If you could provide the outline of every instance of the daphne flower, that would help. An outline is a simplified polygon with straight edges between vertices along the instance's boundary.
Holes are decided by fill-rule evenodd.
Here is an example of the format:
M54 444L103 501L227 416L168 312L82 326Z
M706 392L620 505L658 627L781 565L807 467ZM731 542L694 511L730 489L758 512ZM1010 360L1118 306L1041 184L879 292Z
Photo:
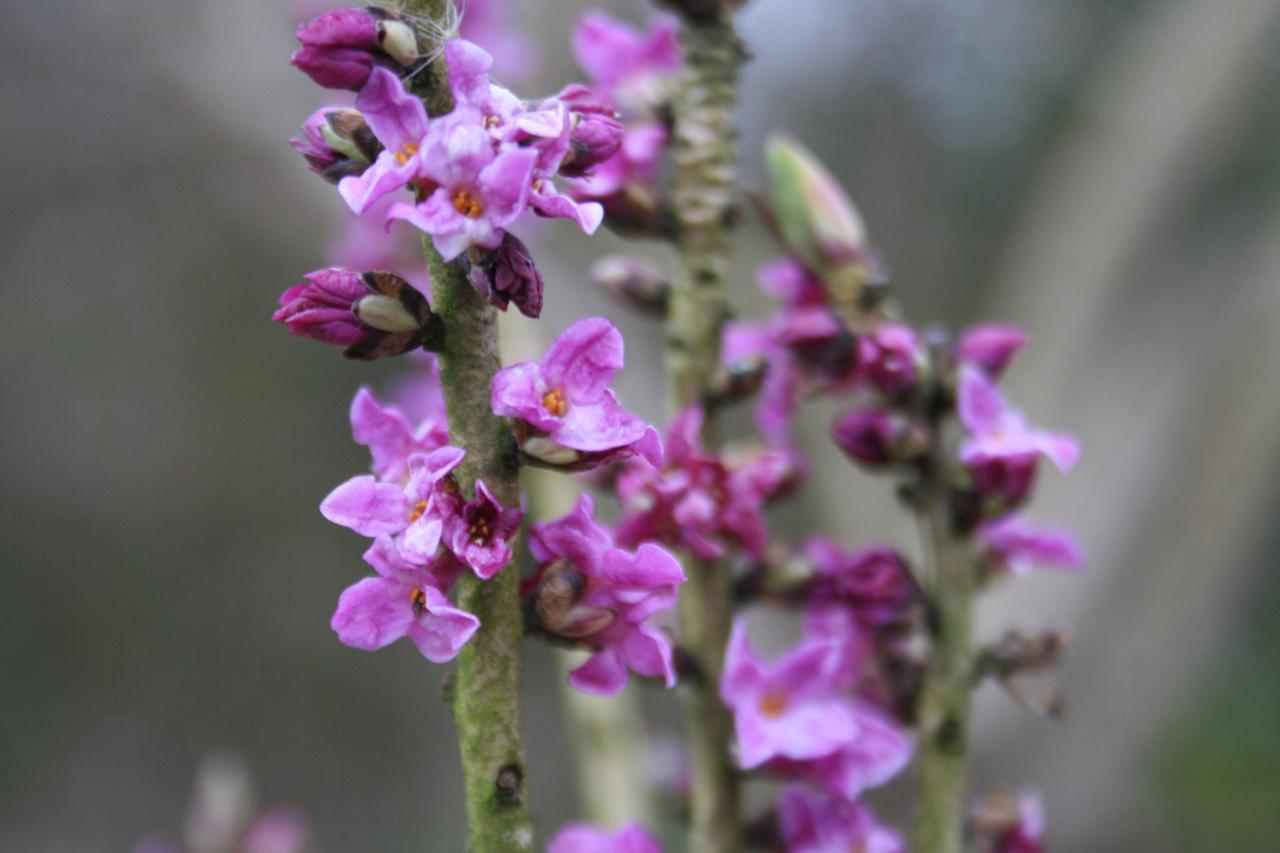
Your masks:
M668 82L680 68L681 59L677 24L673 18L665 15L656 17L647 32L643 33L604 12L594 11L583 14L573 32L573 49L578 62L594 83L598 93L627 110L637 112L647 111L666 98Z
M739 763L745 769L755 768L774 758L808 760L831 755L852 741L858 730L851 703L840 694L846 686L837 643L806 640L771 666L758 659L750 645L744 616L736 619L727 651L719 694L734 713Z
M439 573L426 566L407 561L388 537L380 536L365 554L365 560L377 571L378 577L365 578L347 589L341 596L331 623L341 642L355 648L372 651L407 636L427 659L436 662L445 662L453 659L479 626L478 618L452 606L443 590L452 583L451 570Z
M992 848L992 853L1044 853L1044 818L1043 807L1038 796L1033 793L1023 795L1018 798L1016 823L1008 828L997 837Z
M832 754L806 761L778 758L765 766L772 773L806 780L843 799L853 801L865 791L883 785L898 775L910 762L913 752L913 744L903 727L885 713L866 701L851 700L850 708L856 725L856 733L850 741Z
M887 546L871 546L849 551L833 540L816 537L805 543L803 554L815 571L815 578L809 592L811 599L826 602L838 602L852 609L860 623L871 629L888 627L902 622L916 598L916 589L905 561L897 551Z
M398 77L384 69L375 69L357 99L356 104L384 149L371 166L358 176L350 176L341 180L338 186L341 195L353 212L363 214L380 198L405 186L426 173L423 167L423 150L428 130L428 119L422 102L407 91Z
M611 832L602 830L583 824L570 824L559 831L547 846L547 853L661 853L661 848L657 841L637 824L631 823Z
M286 324L292 334L343 347L345 357L365 360L402 354L421 347L431 315L429 303L419 291L399 276L385 272L361 272L337 267L312 271L304 276L305 281L286 290L279 298L280 307L273 316L273 320Z
M391 404L383 405L370 390L362 387L353 400L350 411L350 421L354 440L369 449L372 457L372 469L374 476L381 480L392 482L402 481L408 474L408 461L414 454L424 454L448 445L448 427L440 418L426 417L414 427L400 407Z
M296 36L303 47L293 55L291 62L320 85L327 88L361 90L377 65L403 69L416 63L419 57L415 33L409 24L397 16L377 8L336 8L300 26Z
M464 111L434 121L421 153L422 174L436 183L437 188L419 204L398 203L388 212L391 218L405 220L432 236L437 249L446 260L452 260L472 246L494 249L500 245L506 230L527 208L534 165L538 155L531 149L517 149L496 153L488 132Z
M913 386L924 362L924 353L913 330L908 326L898 323L886 323L870 333L859 337L857 343L858 369L862 379L888 397L900 396Z
M1084 558L1078 542L1070 532L1033 525L1017 514L1009 514L1001 518L987 523L978 528L975 537L997 567L1014 575L1024 575L1035 565L1054 566L1076 571L1083 567Z
M332 183L338 183L343 177L362 175L383 148L359 111L337 107L324 107L312 113L302 126L303 139L290 139L290 145L305 158L310 168Z
M523 518L522 510L504 506L481 479L475 483L475 497L464 501L460 493L448 487L442 497L443 537L446 547L463 563L474 570L481 579L489 579L499 572L511 559L510 539L515 535Z
M529 605L539 630L558 639L593 649L592 657L568 675L571 686L596 695L611 695L625 687L629 671L662 679L669 688L675 684L675 672L670 642L662 632L646 623L649 617L674 605L677 585L686 579L678 561L659 546L645 542L633 553L614 546L611 534L594 520L594 505L589 495L584 494L569 514L559 520L533 526L529 548L541 564L536 577L526 585Z
M778 808L779 826L788 853L833 853L852 850L862 853L901 853L906 849L903 840L897 832L878 823L868 809L858 803L833 796L811 791L800 785L790 785L782 791Z
M333 490L321 504L321 512L328 520L367 536L397 536L397 546L407 559L422 562L434 560L443 532L438 486L462 461L465 451L452 446L446 446L425 454L413 455L408 461L408 478L404 484L381 481L368 475L354 477Z
M521 448L549 463L565 462L573 465L586 454L597 464L624 453L642 453L655 465L661 462L660 443L655 432L643 420L624 409L608 385L624 363L624 342L618 330L604 317L582 319L567 329L550 347L540 363L525 362L499 370L492 383L491 404L495 414L516 419L528 428ZM561 449L571 452L562 459L557 455Z
M468 267L468 279L477 292L494 306L505 311L511 302L526 316L536 318L540 315L543 303L544 283L528 247L513 234L507 233L498 249L490 253L477 253L480 257L465 256Z

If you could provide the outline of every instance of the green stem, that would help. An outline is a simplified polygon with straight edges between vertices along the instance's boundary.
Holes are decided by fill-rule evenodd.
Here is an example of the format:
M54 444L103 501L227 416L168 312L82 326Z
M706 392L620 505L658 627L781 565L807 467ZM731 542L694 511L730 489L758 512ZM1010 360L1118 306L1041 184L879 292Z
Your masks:
M702 401L720 362L721 328L726 315L726 287L729 274L732 224L736 215L738 172L736 117L738 70L744 54L727 11L711 22L686 20L683 32L684 68L675 101L675 183L674 202L683 272L672 290L667 325L667 351L675 404L680 409ZM727 566L689 562L689 579L681 591L679 611L682 644L701 676L690 688L686 709L692 794L689 849L705 853L727 853L741 849L737 775L728 753L733 721L719 697L718 686L732 618Z
M463 769L468 821L468 849L474 853L499 853L533 849L533 832L528 813L524 755L520 730L521 653L524 641L517 568L510 565L486 582L468 573L457 583L458 606L476 615L482 625L458 656L451 693ZM501 365L496 311L474 291L459 263L445 263L428 237L422 242L433 286L433 310L442 322L441 381L448 413L451 442L467 451L457 476L464 494L473 494L475 480L482 479L505 506L519 506L519 471L513 436L506 421L492 414L489 397L492 378ZM442 56L414 78L414 87L433 116L449 112L453 106ZM452 0L405 0L404 9L436 23L453 19Z
M918 792L914 850L918 853L960 853L963 849L965 771L974 660L972 633L974 585L974 562L965 538L953 529L948 505L943 494L928 495L921 512L920 521L931 604L931 653L922 688L919 710Z

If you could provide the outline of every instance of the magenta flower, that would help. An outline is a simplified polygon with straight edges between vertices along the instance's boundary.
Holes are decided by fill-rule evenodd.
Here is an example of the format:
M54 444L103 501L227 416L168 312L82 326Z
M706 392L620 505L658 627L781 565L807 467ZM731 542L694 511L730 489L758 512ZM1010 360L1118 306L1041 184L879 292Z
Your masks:
M745 618L740 616L735 622L726 655L724 672L720 687L721 697L734 712L739 764L745 769L752 769L776 758L809 760L832 755L852 741L858 730L852 705L843 694L848 685L839 646L832 642L806 640L771 666L758 659L750 645Z
M523 453L546 464L579 468L638 453L655 465L662 464L661 444L655 429L623 408L608 385L624 363L624 342L618 330L604 317L582 319L571 326L552 344L540 363L526 362L501 369L492 381L491 404L495 414L516 419Z
M361 272L340 268L314 270L304 276L305 281L286 290L279 298L279 307L272 319L287 325L292 334L343 347L345 356L363 360L403 354L421 346L431 313L429 303L421 293L400 277L384 272Z
M380 480L392 482L403 481L408 473L408 461L414 454L425 454L448 445L448 428L442 419L433 417L425 418L415 426L411 425L404 411L396 405L383 405L370 390L362 387L353 400L350 411L350 421L354 440L369 449L372 457L372 473Z
M804 544L803 553L816 575L808 593L813 601L838 602L850 608L861 623L870 629L881 629L902 623L916 599L916 588L905 560L895 549L885 546L869 546L850 552L833 540L816 537Z
M838 797L811 791L800 785L791 785L782 790L778 808L779 827L788 853L833 853L852 850L861 853L902 853L906 848L900 835L895 831L878 823L868 809L858 803Z
M433 180L438 187L417 205L398 203L391 208L388 217L407 221L430 235L445 260L452 260L472 246L495 249L501 244L505 231L527 208L533 171L538 155L534 150L523 148L496 153L489 134L482 124L474 122L469 111L459 111L433 122L421 152L422 175Z
M913 387L924 361L924 352L913 330L908 326L898 323L885 323L873 332L859 337L857 344L858 369L861 379L888 397L897 397Z
M379 536L363 557L376 570L377 576L363 579L343 592L330 625L345 645L368 651L382 648L406 635L427 659L437 663L452 660L479 627L479 620L473 615L457 609L450 604L445 592L456 577L456 570L451 568L434 569L434 564L421 565L407 560L387 536Z
M982 324L971 328L964 332L957 345L956 356L959 361L977 366L993 379L999 379L1012 359L1028 341L1025 331L1016 327L991 324Z
M674 606L677 586L686 579L680 564L671 554L653 543L642 544L634 553L615 547L611 534L594 520L594 505L589 495L583 494L571 512L557 521L535 525L530 535L530 549L541 565L536 576L524 585L537 629L559 640L593 649L592 657L569 674L569 683L576 688L597 695L612 695L626 686L629 670L645 676L661 678L668 687L674 686L676 678L671 645L664 633L646 623L650 616Z
M557 95L558 99L569 107L571 127L569 142L569 152L560 165L560 174L570 177L583 177L592 171L596 166L613 158L622 147L624 128L616 113L612 108L597 100L588 88L579 84L574 84L565 88Z
M377 66L405 69L418 61L416 37L411 26L396 16L372 7L337 9L323 14L301 26L296 34L303 47L294 53L291 63L325 88L360 90Z
M488 130L496 142L515 142L526 136L558 136L561 129L559 123L542 116L525 116L525 106L513 93L493 83L489 73L493 63L493 57L477 44L461 39L454 39L445 44L445 54L450 76L450 87L455 101L454 114L474 112L474 120Z
M343 178L338 185L339 192L354 213L363 214L378 200L427 174L423 160L428 130L428 119L422 102L407 91L398 77L384 69L375 69L357 99L356 104L384 149L362 174Z
M464 564L474 570L478 577L486 580L494 576L512 559L510 541L518 529L524 515L520 509L506 507L500 503L482 480L476 480L475 497L465 501L459 492L447 487L442 497L443 537L446 547Z
M1018 514L1010 514L984 524L976 532L977 541L997 568L1017 576L1026 574L1036 565L1059 567L1072 570L1083 569L1084 556L1074 536L1068 531L1040 527L1029 523Z
M627 462L616 483L617 493L625 514L616 527L617 540L630 548L647 541L659 541L686 549L698 559L711 560L721 558L730 547L736 547L755 557L762 556L768 540L764 504L795 480L795 458L785 450L769 449L719 456L703 450L700 437L704 413L697 405L680 413L669 427L665 445L665 468L634 460Z
M514 26L514 16L510 13L508 0L468 0L459 30L463 38L481 45L497 58L495 70L504 80L527 76L538 63L537 51L527 32Z
M677 24L674 18L665 15L654 18L646 34L602 11L590 11L580 18L573 32L573 50L579 64L592 80L598 93L629 111L647 111L665 96L663 80L675 74L682 65Z
M832 754L806 761L790 759L775 759L765 766L770 772L786 777L806 780L832 794L852 802L865 791L883 785L898 775L909 763L913 754L913 744L906 732L895 720L868 702L853 699L850 706L856 726L856 734L849 742Z
M1011 505L1025 498L1033 481L1036 459L1046 457L1064 472L1075 466L1079 456L1079 448L1074 439L1067 435L1042 431L1028 426L1022 413L1009 406L988 375L975 366L961 366L957 394L957 407L960 420L969 436L959 447L959 458L973 473L976 486L983 495L1002 494Z
M657 840L637 824L631 823L611 832L583 824L571 824L561 829L552 839L547 848L547 853L663 853Z
M452 446L445 446L426 454L415 454L408 459L408 477L404 483L383 481L368 475L354 477L334 489L321 503L321 513L331 522L347 527L365 536L396 536L400 553L410 561L427 563L434 559L443 534L441 483L462 461L465 451Z

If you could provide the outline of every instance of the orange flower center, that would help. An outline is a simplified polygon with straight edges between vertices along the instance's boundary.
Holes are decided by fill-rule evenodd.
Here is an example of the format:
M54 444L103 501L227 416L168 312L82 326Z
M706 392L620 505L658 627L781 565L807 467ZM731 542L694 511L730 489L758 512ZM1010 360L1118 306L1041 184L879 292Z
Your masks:
M420 614L426 609L426 599L425 592L419 588L415 588L411 591L410 598L415 614Z
M563 417L567 410L567 402L561 389L555 389L545 394L542 401L545 408L550 414L556 417Z
M478 218L484 211L484 204L467 189L458 189L453 195L451 200L454 207L460 214L472 219Z
M485 129L493 129L502 125L502 120L500 116L494 115L486 115L483 122Z
M761 713L768 717L775 718L783 714L788 705L788 698L786 694L779 691L769 691L762 696L759 703L759 708Z
M427 507L427 502L425 500L417 502L407 517L410 523L415 522L424 515Z
M398 163L403 166L407 163L409 159L417 153L419 149L418 145L414 143L407 143L393 154Z

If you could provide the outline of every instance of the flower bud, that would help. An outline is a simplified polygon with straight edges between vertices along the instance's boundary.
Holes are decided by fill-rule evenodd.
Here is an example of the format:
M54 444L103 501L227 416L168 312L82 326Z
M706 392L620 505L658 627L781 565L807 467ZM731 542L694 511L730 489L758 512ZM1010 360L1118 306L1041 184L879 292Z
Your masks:
M867 265L868 256L865 226L858 212L834 178L809 151L788 137L774 136L766 142L766 159L770 182L770 198L779 231L790 252L817 273L822 274L844 267Z
M560 166L560 174L569 177L581 177L589 173L595 166L608 160L618 153L623 141L624 129L616 112L610 107L596 100L587 87L577 84L565 88L557 97L571 109L570 151Z
M365 360L400 354L423 345L433 318L426 298L400 277L384 272L367 272L362 274L348 269L329 268L315 271L304 276L306 281L286 290L280 298L280 307L272 319L287 324L291 333L346 348L344 356Z
M728 405L751 398L759 391L763 384L769 368L768 360L762 355L752 355L734 359L723 364L712 378L704 400L707 405Z
M957 346L956 356L959 361L976 365L994 379L998 378L1003 373L1014 356L1027 343L1027 336L1025 332L1015 327L992 324L984 324L969 329L961 337Z
M1028 500L1035 484L1038 457L1032 453L986 459L970 467L973 486L985 503L991 507L986 514L992 516L1021 505Z
M398 16L376 7L361 8L341 8L320 15L298 28L297 39L304 46L293 55L291 62L324 88L357 90L363 87L375 65L381 64L398 71L412 66L420 59L414 27Z
M601 258L591 266L590 277L595 284L639 311L658 316L665 316L671 286L663 274L652 264L633 256L615 255Z
M494 306L505 311L510 303L514 303L521 313L532 318L540 316L543 303L544 284L528 248L522 241L508 231L497 249L490 251L474 247L463 259L468 266L468 279L477 292Z
M838 418L833 425L832 438L851 460L873 468L889 465L901 460L901 448L905 445L908 427L905 421L883 410L853 410Z
M304 138L290 140L291 146L306 159L310 168L330 182L335 184L345 176L362 174L381 151L382 147L360 113L355 110L329 107L319 110L312 114L302 126Z
M900 397L915 385L925 361L924 352L912 328L898 323L887 323L858 338L858 368L863 380L889 398Z

